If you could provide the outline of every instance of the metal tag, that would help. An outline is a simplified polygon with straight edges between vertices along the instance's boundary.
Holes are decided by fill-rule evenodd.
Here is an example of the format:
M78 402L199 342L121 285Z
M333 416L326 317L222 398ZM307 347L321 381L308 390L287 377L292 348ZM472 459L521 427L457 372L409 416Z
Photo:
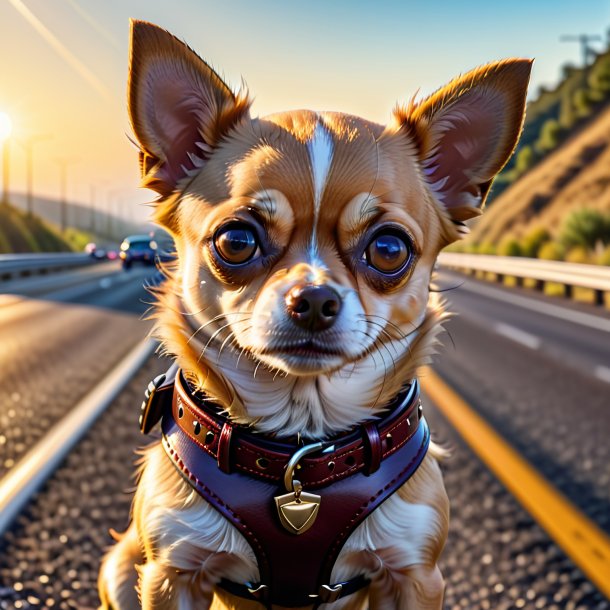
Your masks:
M297 486L295 491L274 498L281 523L288 532L299 535L308 530L314 523L317 517L321 500L321 497L315 494L300 491Z

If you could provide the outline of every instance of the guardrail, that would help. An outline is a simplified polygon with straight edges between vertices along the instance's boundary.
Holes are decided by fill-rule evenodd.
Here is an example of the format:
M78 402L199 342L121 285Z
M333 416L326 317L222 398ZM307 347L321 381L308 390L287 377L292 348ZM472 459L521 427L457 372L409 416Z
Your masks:
M88 253L73 253L52 253L4 254L0 255L0 281L31 275L47 273L51 271L58 271L92 264L96 262Z
M543 290L547 282L563 285L565 296L572 297L574 287L580 287L593 290L595 295L595 304L604 306L606 293L610 293L610 267L517 257L451 253L440 253L438 261L441 266L462 271L468 273L493 274L495 280L502 283L506 277L515 278L516 285L522 285L525 279L534 280L536 289Z

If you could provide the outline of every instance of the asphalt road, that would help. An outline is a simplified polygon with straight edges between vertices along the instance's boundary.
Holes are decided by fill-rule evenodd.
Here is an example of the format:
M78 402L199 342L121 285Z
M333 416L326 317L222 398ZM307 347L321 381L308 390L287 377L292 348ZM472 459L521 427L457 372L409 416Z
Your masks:
M31 446L110 370L133 345L147 333L149 324L139 319L148 306L143 302L150 299L142 284L151 274L151 269L137 269L126 273L114 262L72 272L1 283L0 306L0 388L0 476L11 467ZM81 305L94 303L94 307Z
M515 291L455 275L442 275L441 286L462 286L446 292L449 309L458 313L447 325L448 335L434 368L456 391L553 484L601 527L610 534L610 380L596 374L610 366L610 317L603 312L554 299L542 298L528 291ZM548 307L561 307L563 318L541 313ZM581 323L590 322L591 318L599 324L597 330Z
M437 372L542 474L606 531L610 529L609 451L607 440L610 429L610 384L598 373L609 363L607 333L602 329L608 317L593 310L525 293L497 289L467 278L463 287L446 291L450 309L460 314L447 324L448 334L434 368ZM101 553L111 541L108 528L124 529L127 523L136 447L147 441L140 436L136 422L142 393L148 380L167 365L153 358L67 459L0 542L0 608L96 608L95 581ZM452 450L452 456L442 465L452 506L451 529L441 566L447 582L445 609L470 609L547 608L554 610L610 609L610 604L496 479L465 444L428 397L423 400L434 438ZM17 315L15 305L0 306L0 333L4 331L3 316L27 316L41 333L64 310L92 313L90 330L98 323L116 339L134 325L136 315L127 315L131 325L121 325L126 314L108 310L103 291L71 296L91 305L86 307L44 301L42 311L28 301L31 312ZM32 382L28 408L39 412L36 397L50 377L46 374ZM49 346L73 330L67 321L59 332L48 336ZM119 303L133 300L121 295L133 283L127 280L114 289ZM443 276L440 282L444 288L465 282L463 276ZM561 308L563 318L536 311L550 304ZM141 289L140 279L133 276L134 295ZM578 322L568 319L575 313L589 315ZM582 323L600 320L598 329ZM54 291L77 289L81 282ZM527 299L529 307L515 300L515 296ZM28 322L23 322L17 335L27 330ZM60 358L49 352L43 361ZM80 367L75 358L72 374ZM124 276L109 276L119 283ZM86 316L78 323L86 325Z

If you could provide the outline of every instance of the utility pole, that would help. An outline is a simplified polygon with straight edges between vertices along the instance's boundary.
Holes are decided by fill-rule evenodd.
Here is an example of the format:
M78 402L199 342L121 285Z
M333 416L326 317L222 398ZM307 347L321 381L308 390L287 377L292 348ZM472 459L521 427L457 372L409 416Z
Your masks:
M91 211L90 224L90 231L95 234L96 226L96 210L95 203L96 193L96 189L95 185L91 184L90 187L90 207Z
M19 141L26 154L26 172L27 194L27 213L31 215L33 212L33 146L34 144L44 140L50 139L52 136L45 134L36 134L29 137L24 141Z
M74 160L70 160L65 158L61 158L56 160L60 167L60 225L62 234L66 230L67 224L67 168L69 164L77 162Z
M580 35L563 35L559 38L561 42L579 42L581 46L581 50L583 59L583 67L587 66L589 62L589 58L595 56L595 50L588 44L592 41L602 40L601 35L578 34Z
M8 205L9 182L10 174L10 137L6 137L3 143L3 182L2 205Z

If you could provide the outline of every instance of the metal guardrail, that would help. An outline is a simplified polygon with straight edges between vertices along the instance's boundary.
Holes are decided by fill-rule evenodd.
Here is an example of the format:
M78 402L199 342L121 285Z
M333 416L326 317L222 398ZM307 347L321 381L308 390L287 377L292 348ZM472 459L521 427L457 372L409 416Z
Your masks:
M67 415L50 429L42 440L32 448L0 482L0 535L6 531L28 501L52 474L79 440L85 435L96 420L120 393L146 361L153 354L158 344L149 339L144 339L133 348L98 385L93 388Z
M79 267L95 263L96 261L87 253L70 253L46 253L4 254L0 255L0 281L26 276Z
M438 260L439 264L444 267L455 269L469 273L474 272L494 274L496 281L502 282L505 277L513 277L518 285L522 285L525 279L536 280L536 288L543 290L546 282L563 285L565 294L568 298L572 296L574 287L588 288L595 292L595 302L599 305L604 305L606 293L610 293L610 267L517 257L451 253L440 253Z

